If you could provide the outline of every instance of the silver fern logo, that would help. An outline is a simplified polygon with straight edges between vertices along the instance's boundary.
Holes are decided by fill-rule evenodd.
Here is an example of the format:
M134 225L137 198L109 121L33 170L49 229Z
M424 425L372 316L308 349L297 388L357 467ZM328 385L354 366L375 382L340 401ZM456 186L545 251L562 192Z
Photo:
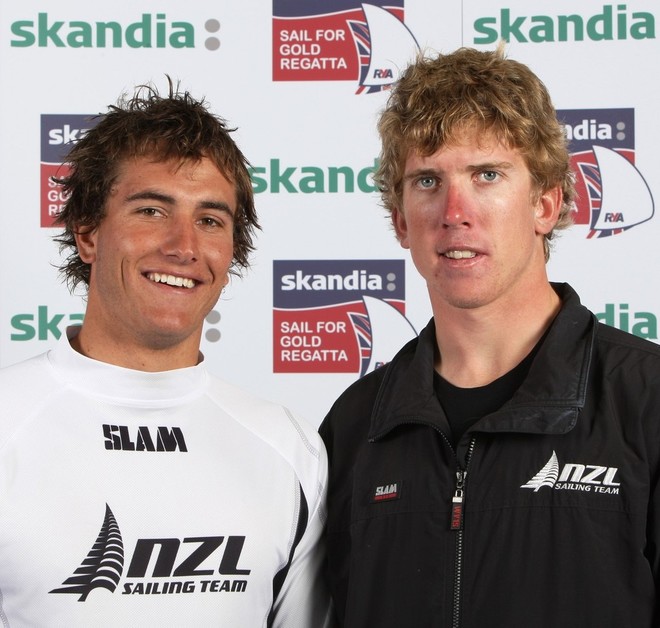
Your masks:
M72 576L65 580L62 587L49 592L56 593L81 594L78 601L84 601L93 589L102 588L114 592L118 585L122 574L124 563L124 550L121 534L116 520L107 503L104 520L99 534L91 550L81 565Z
M528 482L519 488L524 488L533 489L535 493L542 487L546 486L550 488L554 487L559 476L559 462L555 451L553 450L551 457L542 469Z

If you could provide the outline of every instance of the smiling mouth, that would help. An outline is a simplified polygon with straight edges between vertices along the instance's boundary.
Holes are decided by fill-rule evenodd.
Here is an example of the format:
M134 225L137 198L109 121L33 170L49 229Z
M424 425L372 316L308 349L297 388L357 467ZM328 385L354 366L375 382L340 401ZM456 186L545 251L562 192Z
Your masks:
M451 251L446 251L443 255L448 258L453 259L467 259L476 257L476 252L468 250L449 250Z
M195 285L195 281L189 278L171 275L172 274L152 273L147 273L147 278L152 281L158 283L163 283L171 286L189 288L193 288Z

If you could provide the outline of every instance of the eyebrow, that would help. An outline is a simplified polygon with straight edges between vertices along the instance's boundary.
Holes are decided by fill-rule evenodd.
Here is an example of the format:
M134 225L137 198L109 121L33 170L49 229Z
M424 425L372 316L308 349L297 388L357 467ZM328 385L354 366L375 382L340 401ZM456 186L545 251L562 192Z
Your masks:
M508 161L499 161L497 162L486 162L479 164L468 166L468 170L469 169L473 171L496 170L509 170L514 168L514 164Z
M430 168L422 168L416 169L403 175L403 181L409 181L413 179L424 176L437 176L441 173L438 170Z
M493 170L509 170L514 168L514 164L508 161L498 161L496 162L486 162L475 164L470 164L466 166L464 170L470 172L475 172ZM409 180L423 176L437 176L442 175L443 171L434 167L416 169L404 175L404 180Z
M129 202L137 200L148 200L157 201L166 204L173 205L177 202L175 198L166 194L149 190L144 191L129 195L125 200ZM227 212L232 218L235 214L226 202L205 200L200 202L198 207L202 209L212 209Z

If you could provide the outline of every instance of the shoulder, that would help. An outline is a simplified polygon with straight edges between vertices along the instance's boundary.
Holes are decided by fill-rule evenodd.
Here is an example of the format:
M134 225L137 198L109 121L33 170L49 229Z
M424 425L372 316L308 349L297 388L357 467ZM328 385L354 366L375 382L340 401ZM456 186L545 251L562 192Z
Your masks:
M5 407L13 401L23 404L40 403L51 393L59 390L57 375L49 359L49 354L45 353L0 369L0 399Z
M417 369L425 367L428 360L424 353L433 354L434 333L431 321L418 337L413 338L400 349L390 362L365 375L354 382L338 397L323 421L320 431L326 444L333 433L338 434L348 430L348 436L357 429L365 434L368 430L373 410L384 391L395 386L410 377L414 379L418 378Z
M311 492L320 492L320 485L324 485L327 472L327 461L325 448L317 431L304 418L297 416L286 407L251 394L245 390L211 375L208 393L213 402L256 438L260 440L271 449L274 454L284 459L293 469L307 494Z
M27 384L26 379L33 375L38 375L40 371L48 368L47 352L0 369L0 384L3 388L7 387L13 383L17 384L20 383Z
M337 472L339 467L339 461L352 459L356 450L360 448L366 440L370 427L373 408L384 377L387 366L383 366L352 383L336 400L324 419L319 429L329 457L332 471Z
M318 442L318 436L314 429L305 419L295 416L287 407L259 397L239 387L211 375L210 380L209 394L213 400L237 421L257 435L269 440L279 441L285 439L301 442L312 441L311 449L314 442Z
M660 442L660 375L660 346L654 343L606 325L599 322L596 331L590 373L593 390L603 392L611 406L616 407L629 425L638 425L632 418L637 416L649 431L646 440L650 443Z
M650 341L599 322L596 331L596 347L600 359L608 363L611 369L618 370L625 370L632 369L638 372L648 371L648 375L654 375L656 380L660 381L660 346Z
M334 402L323 423L324 426L333 422L340 421L342 416L347 413L354 415L366 412L370 413L387 371L388 365L384 365L361 377L346 388Z
M54 394L58 393L61 389L54 375L54 371L48 359L48 354L45 353L6 367L0 370L0 403L2 407L2 417L0 421L0 448L15 430L18 425L27 418L36 414L40 409L48 406Z

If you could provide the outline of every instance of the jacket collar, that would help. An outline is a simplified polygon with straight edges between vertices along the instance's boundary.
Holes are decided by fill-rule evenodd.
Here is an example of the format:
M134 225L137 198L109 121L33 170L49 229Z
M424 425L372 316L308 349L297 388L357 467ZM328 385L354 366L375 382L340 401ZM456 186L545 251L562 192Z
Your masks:
M572 429L585 402L586 388L596 327L595 317L582 305L576 292L567 284L552 284L564 304L553 322L531 366L526 380L510 400L498 411L482 418L468 431L491 432L511 432L545 434L564 434ZM398 426L411 423L427 424L445 433L449 430L447 420L435 393L433 384L434 354L436 347L434 319L431 320L419 336L404 346L387 367L374 405L369 436L372 440L380 438Z

